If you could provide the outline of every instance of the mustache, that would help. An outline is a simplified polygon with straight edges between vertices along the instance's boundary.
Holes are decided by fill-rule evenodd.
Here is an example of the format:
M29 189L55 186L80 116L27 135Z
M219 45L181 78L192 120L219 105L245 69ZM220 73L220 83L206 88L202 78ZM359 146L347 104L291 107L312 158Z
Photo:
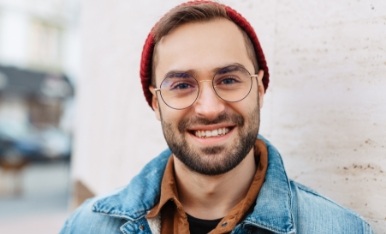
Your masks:
M220 113L217 117L213 119L209 119L200 117L193 117L181 120L179 124L178 125L178 130L181 132L185 131L189 126L196 125L207 125L223 123L223 122L232 123L239 126L243 126L245 121L244 122L244 118L240 115L236 114Z

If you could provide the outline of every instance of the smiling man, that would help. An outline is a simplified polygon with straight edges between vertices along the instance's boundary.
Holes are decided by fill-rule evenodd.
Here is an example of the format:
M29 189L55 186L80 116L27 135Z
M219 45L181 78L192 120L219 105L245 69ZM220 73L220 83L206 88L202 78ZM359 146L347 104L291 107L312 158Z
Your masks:
M251 163L254 159L252 149L255 143L259 127L259 102L264 94L264 88L262 84L263 71L259 71L260 76L254 74L254 65L248 53L241 30L229 20L220 18L211 20L207 22L194 22L180 26L161 39L157 45L155 52L154 73L154 86L149 87L153 95L152 106L156 113L157 117L161 121L165 138L175 157L177 164L201 175L217 175L226 173L234 168L247 157Z
M91 199L76 211L63 228L62 233L243 233L371 233L370 226L357 215L311 190L288 179L279 153L268 141L258 136L263 98L269 82L269 75L263 52L254 30L244 18L230 7L209 1L193 1L178 6L165 15L151 31L145 43L141 63L141 80L146 99L155 112L156 117L161 122L164 135L169 148L149 163L131 182L127 187L112 195Z

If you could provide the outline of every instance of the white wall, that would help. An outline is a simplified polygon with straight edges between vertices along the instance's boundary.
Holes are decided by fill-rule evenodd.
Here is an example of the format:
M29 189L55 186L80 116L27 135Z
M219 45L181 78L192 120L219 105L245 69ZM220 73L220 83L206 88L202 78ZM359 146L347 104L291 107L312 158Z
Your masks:
M79 0L0 0L0 62L3 64L30 68L32 67L36 69L36 64L43 66L62 70L71 78L75 77L78 71L79 63L79 56L76 51L78 46L78 16ZM44 42L42 42L44 36L54 36L50 34L39 35L45 32L40 31L36 31L37 21L47 23L51 23L52 30L57 29L58 33L57 38L44 38ZM52 58L44 57L42 62L41 54L50 55L49 52L53 53ZM44 52L36 54L37 49L45 50ZM60 55L55 56L56 52ZM58 48L54 45L58 44Z
M5 11L1 13L0 30L0 61L4 61L10 64L22 64L24 67L27 56L26 49L27 51L27 44L24 42L28 35L28 24L26 15L18 14L14 12L9 11Z
M360 213L372 223L377 233L386 232L386 91L386 52L386 2L382 0L334 1L247 0L241 1L222 1L230 4L247 18L255 27L266 54L271 73L271 83L264 103L261 133L271 140L281 151L290 176ZM78 98L76 143L73 165L73 178L82 181L98 194L126 184L142 167L149 160L165 147L160 125L143 97L139 77L139 61L143 43L150 29L163 13L181 1L122 1L84 0L82 5L81 32L83 40L81 77L78 83Z

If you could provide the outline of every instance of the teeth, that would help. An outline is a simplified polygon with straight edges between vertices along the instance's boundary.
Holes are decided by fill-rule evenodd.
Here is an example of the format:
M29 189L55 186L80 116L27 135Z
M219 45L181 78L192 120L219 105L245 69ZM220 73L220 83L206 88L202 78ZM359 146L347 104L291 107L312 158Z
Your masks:
M203 138L214 137L224 135L229 132L229 129L227 128L222 128L213 130L199 131L195 131L195 135L198 137Z

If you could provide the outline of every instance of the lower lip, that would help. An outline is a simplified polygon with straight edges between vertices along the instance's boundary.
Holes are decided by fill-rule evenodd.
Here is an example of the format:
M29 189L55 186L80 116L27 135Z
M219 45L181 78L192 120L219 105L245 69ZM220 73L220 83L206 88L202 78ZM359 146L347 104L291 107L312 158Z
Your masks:
M236 128L232 128L227 134L214 137L202 138L198 137L193 134L189 134L193 139L201 145L208 146L212 146L216 145L223 144L232 136L235 129Z

